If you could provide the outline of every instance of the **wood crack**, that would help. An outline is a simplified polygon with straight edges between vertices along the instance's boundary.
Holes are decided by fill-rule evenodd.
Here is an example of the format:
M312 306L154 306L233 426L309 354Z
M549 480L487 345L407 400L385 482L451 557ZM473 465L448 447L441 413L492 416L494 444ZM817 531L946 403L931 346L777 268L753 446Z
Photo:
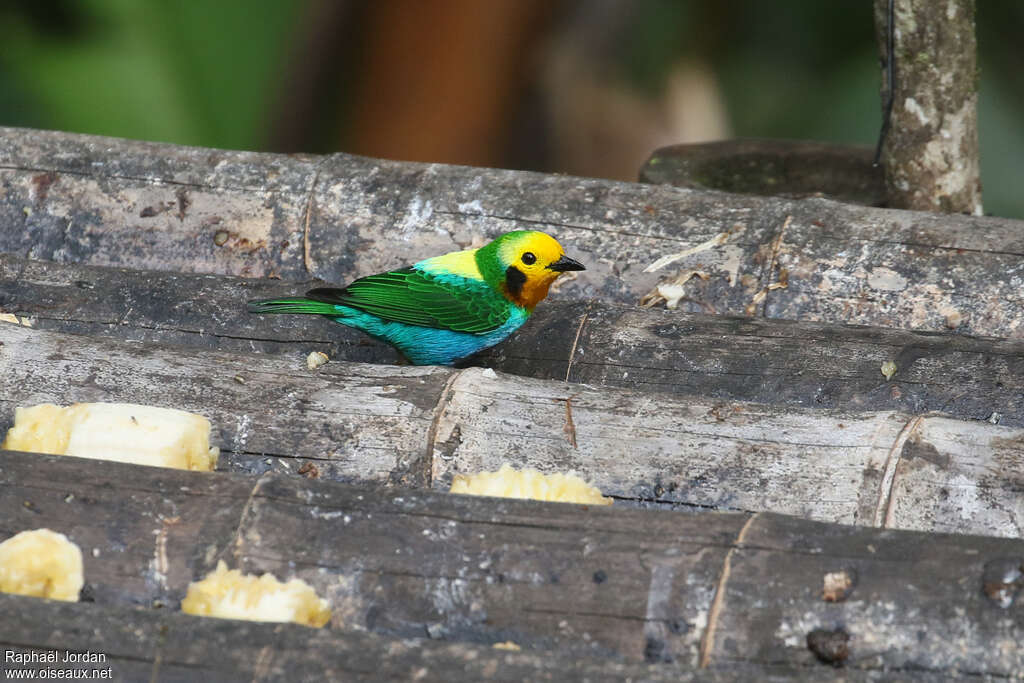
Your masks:
M723 566L708 615L708 623L700 643L699 668L707 668L710 662L711 653L714 646L714 639L728 581L731 571L731 563L733 555L737 549L742 549L745 538L752 524L762 515L761 511L751 515L740 530L734 542L727 553L723 563Z
M778 282L771 282L785 234L792 220L792 215L787 215L781 228L772 242L768 263L763 279L765 286L755 294L751 302L746 308L745 312L749 315L754 315L757 306L761 303L761 316L767 319L767 294L774 289L784 288L788 285L787 278L782 276Z
M599 232L626 236L668 241L688 244L689 240L673 237L615 230L577 224L567 223L550 220L528 219L523 217L481 213L474 213L455 211L434 210L434 213L444 215L468 216L535 225L567 228L595 232Z
M573 421L571 402L580 394L574 394L564 399L565 405L565 423L563 429L569 443L574 449L578 449L577 434L574 419ZM554 399L558 401L563 399Z
M924 419L925 415L918 415L910 418L898 435L888 452L879 495L872 523L875 527L887 527L891 524L894 507L893 493L895 486L895 479L896 471L902 452L905 443L919 428Z
M952 252L956 254L963 253L972 253L987 256L993 255L1020 258L1024 258L1024 253L1019 252L983 249L967 247L947 246L907 241L875 239L853 235L847 235L840 237L829 234L820 237L842 242L846 240L876 244L923 249Z
M157 187L166 185L212 191L212 192L235 191L262 195L272 193L263 187L254 187L223 185L213 185L202 183L180 181L167 178L97 173L93 171L79 171L63 168L41 168L37 167L4 165L0 164L0 170L21 171L35 173L48 173L73 176L85 178L134 181Z
M313 269L311 263L311 248L309 236L311 219L316 190L320 177L323 166L330 157L324 157L316 166L312 181L309 187L303 222L303 266L307 274L313 275Z
M434 407L430 424L428 428L422 473L424 480L423 486L428 489L432 488L433 481L434 465L433 461L438 431L442 415L449 404L454 391L454 385L463 374L474 369L467 368L453 372L448 378L442 388L437 402Z
M156 628L157 645L150 676L150 683L157 683L159 680L159 675L163 658L163 651L166 643L167 629L162 624Z
M243 507L239 516L239 522L234 533L231 535L231 539L222 549L218 556L218 560L223 559L232 547L233 549L240 550L243 544L242 533L248 517L251 511L253 504L255 498L266 481L273 475L270 472L260 475L253 486Z
M594 300L592 298L587 305L576 332L568 357L566 374L565 375L565 381L568 382L575 357L575 353L581 336L582 330L589 316L591 310L594 304Z

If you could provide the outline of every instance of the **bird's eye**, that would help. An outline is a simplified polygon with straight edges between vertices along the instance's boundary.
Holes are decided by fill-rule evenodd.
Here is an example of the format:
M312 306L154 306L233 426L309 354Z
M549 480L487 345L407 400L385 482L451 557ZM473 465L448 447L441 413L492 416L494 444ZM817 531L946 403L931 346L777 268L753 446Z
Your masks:
M522 256L522 262L527 265L533 265L536 261L536 256L531 252L525 252Z

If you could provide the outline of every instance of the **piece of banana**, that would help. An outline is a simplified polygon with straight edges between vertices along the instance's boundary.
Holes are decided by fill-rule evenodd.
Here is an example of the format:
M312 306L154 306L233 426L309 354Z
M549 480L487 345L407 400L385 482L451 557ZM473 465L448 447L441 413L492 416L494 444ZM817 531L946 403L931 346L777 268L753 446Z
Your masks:
M534 469L518 471L505 462L497 472L485 472L469 475L459 474L454 477L450 490L453 493L501 497L534 499L538 500L603 505L611 505L613 501L610 497L603 497L600 490L590 485L577 475L560 473L545 475Z
M43 528L19 533L0 544L0 592L67 601L77 601L84 582L82 554L79 547L62 534Z
M5 449L55 454L183 469L209 471L216 466L219 450L209 446L211 426L205 417L180 410L141 405L114 403L79 403L68 407L44 404L26 408L16 407L14 427L9 429L1 447Z
M224 562L220 561L216 569L200 581L191 583L181 606L182 612L202 616L274 622L292 622L313 627L322 627L330 620L331 611L328 603L317 596L313 588L300 579L293 579L285 583L278 581L276 577L268 573L259 576L242 574L240 570L228 570Z

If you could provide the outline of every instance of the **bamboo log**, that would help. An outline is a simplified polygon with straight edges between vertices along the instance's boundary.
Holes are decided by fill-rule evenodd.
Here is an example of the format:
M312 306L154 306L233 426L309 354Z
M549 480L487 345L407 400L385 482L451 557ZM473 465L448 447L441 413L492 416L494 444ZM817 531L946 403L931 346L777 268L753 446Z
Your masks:
M484 645L462 642L447 643L426 639L392 638L355 630L313 629L300 626L193 617L168 610L145 610L40 600L0 594L0 606L6 618L0 622L0 648L23 656L22 661L0 662L0 671L71 669L102 672L110 668L113 680L156 683L192 681L215 681L219 683L352 681L524 681L734 681L736 676L750 680L822 680L798 669L772 673L752 666L705 673L594 657L557 657L543 651L509 652ZM102 655L104 662L63 664L28 660L33 654L65 658L67 653Z
M990 419L1011 426L1024 426L1024 341L981 339L964 336L762 319L731 318L656 309L642 309L592 300L584 304L554 300L540 305L530 322L511 339L471 363L523 376L722 399L825 408L891 410L919 413L935 410L963 419ZM12 313L39 329L97 335L132 341L169 343L230 351L300 354L320 350L335 360L383 363L401 362L393 348L348 328L310 316L253 316L244 309L246 300L302 292L304 287L275 281L31 261L0 254L0 310ZM896 364L895 374L888 381L880 369L887 360Z
M259 477L185 472L29 454L0 454L0 508L7 532L44 525L66 534L86 550L85 572L97 609L159 601L173 611L190 578L199 578L219 558L246 571L301 577L334 604L330 631L361 629L389 637L421 637L486 644L512 640L528 651L552 651L559 658L607 656L683 669L756 666L828 671L825 660L863 674L908 670L1010 677L1024 666L1016 574L1004 572L1024 562L1024 541L845 527L778 515L703 512L688 514L555 504L353 486L270 474ZM166 648L205 651L174 628ZM20 647L49 646L45 636L34 635ZM846 643L846 648L829 646L827 634ZM112 650L125 647L112 632ZM218 508L223 511L212 525L207 518ZM151 513L129 515L130 508Z
M591 300L585 303L552 300L540 306L528 324L508 341L470 363L521 376L717 398L846 410L940 411L957 418L993 421L1012 426L1024 427L1024 341L981 339L964 336L708 315L660 309L643 309ZM298 354L319 350L336 359L393 364L401 358L390 346L355 331L311 316L252 315L245 310L246 300L294 293L304 288L271 281L34 261L0 254L0 310L18 315L37 329L95 335L133 341L171 343L210 349ZM886 361L896 362L895 375L887 381L881 370Z
M183 409L207 416L220 434L221 468L258 474L271 469L288 472L305 471L333 479L396 482L422 486L428 484L430 432L439 398L452 372L443 368L331 364L314 373L307 369L304 357L268 356L234 353L208 353L197 356L193 350L167 348L156 344L119 343L31 330L8 323L0 323L0 373L0 403L6 426L12 425L15 406L49 402L61 404L95 401L138 403Z
M1024 229L1020 221L899 211L841 204L822 199L797 200L744 196L524 172L385 161L342 155L312 158L188 148L61 133L0 128L0 250L49 260L293 279L321 278L338 283L449 250L464 248L514 228L538 228L555 234L589 269L561 286L561 295L632 304L666 284L688 310L813 321L840 322L1007 337L1022 335L1024 322L1020 288L1012 278L1024 253ZM696 252L651 273L644 269L657 261L699 247Z
M1024 429L889 411L826 411L599 388L497 374L486 368L453 369L330 363L310 372L300 354L275 356L182 349L154 344L136 344L35 330L0 322L0 424L10 425L15 406L44 402L119 401L179 408L207 416L219 435L223 469L246 472L302 472L327 478L447 489L455 474L497 469L503 462L548 471L575 470L608 494L635 504L702 506L783 512L827 521L904 528L1020 536L1024 507L1019 495L1024 459Z

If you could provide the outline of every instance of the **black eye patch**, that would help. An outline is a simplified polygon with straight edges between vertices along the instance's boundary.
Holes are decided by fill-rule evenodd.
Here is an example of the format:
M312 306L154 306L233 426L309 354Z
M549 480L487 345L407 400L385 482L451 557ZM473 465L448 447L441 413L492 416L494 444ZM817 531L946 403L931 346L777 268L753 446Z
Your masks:
M522 262L527 265L533 265L536 261L536 256L531 252L525 252L521 258Z

